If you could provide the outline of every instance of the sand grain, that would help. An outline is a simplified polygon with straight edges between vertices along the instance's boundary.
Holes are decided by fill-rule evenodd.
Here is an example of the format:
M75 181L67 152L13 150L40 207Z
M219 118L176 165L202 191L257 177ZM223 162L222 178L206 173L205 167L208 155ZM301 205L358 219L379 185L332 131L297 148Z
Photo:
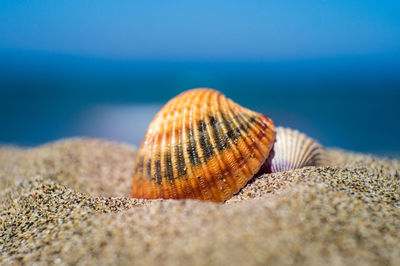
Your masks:
M264 175L252 181L236 195L224 204L188 200L184 201L164 200L139 200L129 198L130 184L134 168L135 149L129 145L94 139L67 139L32 149L0 148L0 204L1 208L0 247L1 253L0 264L23 263L56 264L67 264L204 265L260 265L264 264L301 265L352 265L356 264L375 265L400 265L400 163L395 160L383 159L336 150L329 150L333 165L325 167L310 167L276 174Z

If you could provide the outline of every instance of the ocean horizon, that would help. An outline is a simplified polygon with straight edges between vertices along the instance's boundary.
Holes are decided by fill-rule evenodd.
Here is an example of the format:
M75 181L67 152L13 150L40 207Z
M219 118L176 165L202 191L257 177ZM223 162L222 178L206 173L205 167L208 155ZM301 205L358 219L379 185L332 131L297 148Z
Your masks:
M397 59L387 56L350 56L307 59L237 62L151 61L106 59L31 52L16 53L0 53L0 138L0 142L7 145L34 146L59 139L77 136L97 137L139 145L149 123L157 111L171 98L185 90L197 87L210 87L221 91L228 97L242 105L271 117L277 126L285 126L297 129L316 139L324 146L399 158L400 144L398 140L400 107L400 69Z

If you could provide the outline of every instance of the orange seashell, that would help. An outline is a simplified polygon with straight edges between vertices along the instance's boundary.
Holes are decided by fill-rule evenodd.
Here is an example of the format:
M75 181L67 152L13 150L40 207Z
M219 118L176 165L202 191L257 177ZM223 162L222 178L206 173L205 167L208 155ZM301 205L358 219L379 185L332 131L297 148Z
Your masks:
M185 198L215 201L225 201L240 190L259 170L268 156L274 143L275 135L274 125L271 119L262 114L254 112L235 103L219 92L211 89L200 88L184 92L169 101L158 113L149 126L138 153L136 168L133 180L132 194L133 198L141 198L154 199L158 198L171 199L181 199Z

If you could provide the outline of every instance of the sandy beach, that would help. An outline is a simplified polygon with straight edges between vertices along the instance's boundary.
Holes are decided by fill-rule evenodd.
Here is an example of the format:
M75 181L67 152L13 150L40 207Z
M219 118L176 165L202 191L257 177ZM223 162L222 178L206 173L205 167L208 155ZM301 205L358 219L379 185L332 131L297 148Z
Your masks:
M267 174L254 179L236 195L223 204L190 200L143 200L129 198L135 162L136 148L127 144L88 138L62 140L31 149L23 149L16 147L0 147L0 239L0 265L19 264L37 264L156 265L263 265L268 264L291 265L400 265L400 162L336 149L329 149L330 165L325 167L311 167L274 174Z

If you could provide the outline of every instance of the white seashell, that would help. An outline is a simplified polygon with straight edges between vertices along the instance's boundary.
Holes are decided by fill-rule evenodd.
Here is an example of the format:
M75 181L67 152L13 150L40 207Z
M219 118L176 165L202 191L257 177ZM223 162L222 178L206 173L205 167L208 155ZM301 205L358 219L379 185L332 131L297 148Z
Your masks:
M317 141L298 131L289 128L277 127L276 130L276 142L274 145L274 154L270 156L266 163L268 171L273 173L278 172L301 168L307 166L317 166L326 165L328 162L328 156L325 150Z

